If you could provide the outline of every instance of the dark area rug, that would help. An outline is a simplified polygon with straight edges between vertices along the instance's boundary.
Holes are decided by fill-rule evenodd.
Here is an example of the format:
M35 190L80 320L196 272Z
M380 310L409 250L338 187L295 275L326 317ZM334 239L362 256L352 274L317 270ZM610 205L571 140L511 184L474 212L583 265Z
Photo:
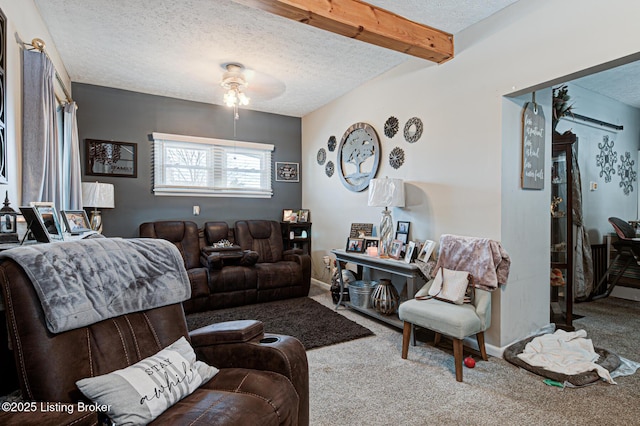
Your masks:
M308 297L285 300L190 314L186 316L189 330L195 329L218 322L246 319L261 320L264 324L265 332L293 336L300 340L307 350L352 340L373 335L370 330L352 321Z

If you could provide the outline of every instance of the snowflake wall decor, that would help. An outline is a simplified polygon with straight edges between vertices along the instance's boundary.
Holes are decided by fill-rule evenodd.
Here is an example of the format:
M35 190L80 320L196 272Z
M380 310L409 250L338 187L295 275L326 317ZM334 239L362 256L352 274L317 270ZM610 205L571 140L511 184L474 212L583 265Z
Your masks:
M328 148L330 152L333 152L335 150L337 143L336 137L331 135L328 141Z
M404 163L405 157L404 152L401 148L397 147L395 147L391 152L389 155L389 162L392 167L396 169L398 169Z
M393 138L398 131L399 129L399 122L397 118L393 116L390 116L385 123L384 127L384 131L385 135L389 138Z
M599 175L600 177L604 177L605 182L611 182L611 175L616 173L614 166L617 161L617 152L613 150L614 144L613 140L609 141L609 138L606 134L603 138L603 142L598 144L598 147L601 153L596 156L596 166L601 168Z
M326 159L327 153L326 155L326 151L324 148L320 148L318 151L317 156L317 163L320 165L324 165Z
M423 124L422 120L417 117L412 117L406 122L404 129L404 136L406 141L410 143L414 143L418 141L422 135L423 129Z
M326 164L325 168L325 172L328 177L331 177L334 173L335 167L333 161L328 161Z
M633 182L636 181L637 173L634 167L635 161L631 160L631 156L630 152L625 152L625 154L620 156L621 163L618 167L618 173L621 179L619 186L623 188L624 194L628 196L633 190Z

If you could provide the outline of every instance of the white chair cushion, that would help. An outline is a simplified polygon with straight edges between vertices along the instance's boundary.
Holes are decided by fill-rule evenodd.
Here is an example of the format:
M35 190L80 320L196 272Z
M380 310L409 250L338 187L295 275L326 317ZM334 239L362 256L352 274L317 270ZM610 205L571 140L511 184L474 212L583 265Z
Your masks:
M470 304L457 305L433 299L425 300L419 300L411 299L401 304L398 313L401 320L448 336L460 339L473 335L483 331L483 322L476 313L476 309L474 305Z

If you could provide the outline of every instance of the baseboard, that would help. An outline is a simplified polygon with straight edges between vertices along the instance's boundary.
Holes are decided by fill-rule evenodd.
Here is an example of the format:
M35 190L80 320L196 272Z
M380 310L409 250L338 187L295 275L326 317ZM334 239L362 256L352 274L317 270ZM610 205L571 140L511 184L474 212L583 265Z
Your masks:
M330 290L331 285L320 280L313 278L311 278L311 283L314 285L322 287L328 289L326 290Z

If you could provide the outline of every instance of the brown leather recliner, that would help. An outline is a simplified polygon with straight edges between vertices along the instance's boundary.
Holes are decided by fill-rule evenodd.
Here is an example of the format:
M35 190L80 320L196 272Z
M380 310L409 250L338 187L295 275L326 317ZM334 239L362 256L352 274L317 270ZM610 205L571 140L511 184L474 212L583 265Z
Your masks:
M265 335L260 322L250 320L216 324L188 333L183 310L179 303L104 320L84 327L55 334L48 331L40 301L29 278L20 266L12 260L4 260L0 265L0 277L8 326L23 397L29 401L38 401L35 412L0 412L0 424L36 424L40 425L81 424L97 424L98 416L94 411L78 411L78 402L86 400L74 383L79 379L96 376L124 368L152 355L184 336L191 342L199 359L220 369L219 373L194 392L163 413L152 424L294 424L308 425L308 368L305 350L298 340L289 336ZM76 404L73 412L45 409L55 402Z
M280 223L275 221L261 220L245 220L235 222L235 241L242 249L256 251L259 256L256 264L257 276L258 303L285 298L306 296L309 292L311 276L311 261L309 256L303 254L301 250L292 250L284 251Z

